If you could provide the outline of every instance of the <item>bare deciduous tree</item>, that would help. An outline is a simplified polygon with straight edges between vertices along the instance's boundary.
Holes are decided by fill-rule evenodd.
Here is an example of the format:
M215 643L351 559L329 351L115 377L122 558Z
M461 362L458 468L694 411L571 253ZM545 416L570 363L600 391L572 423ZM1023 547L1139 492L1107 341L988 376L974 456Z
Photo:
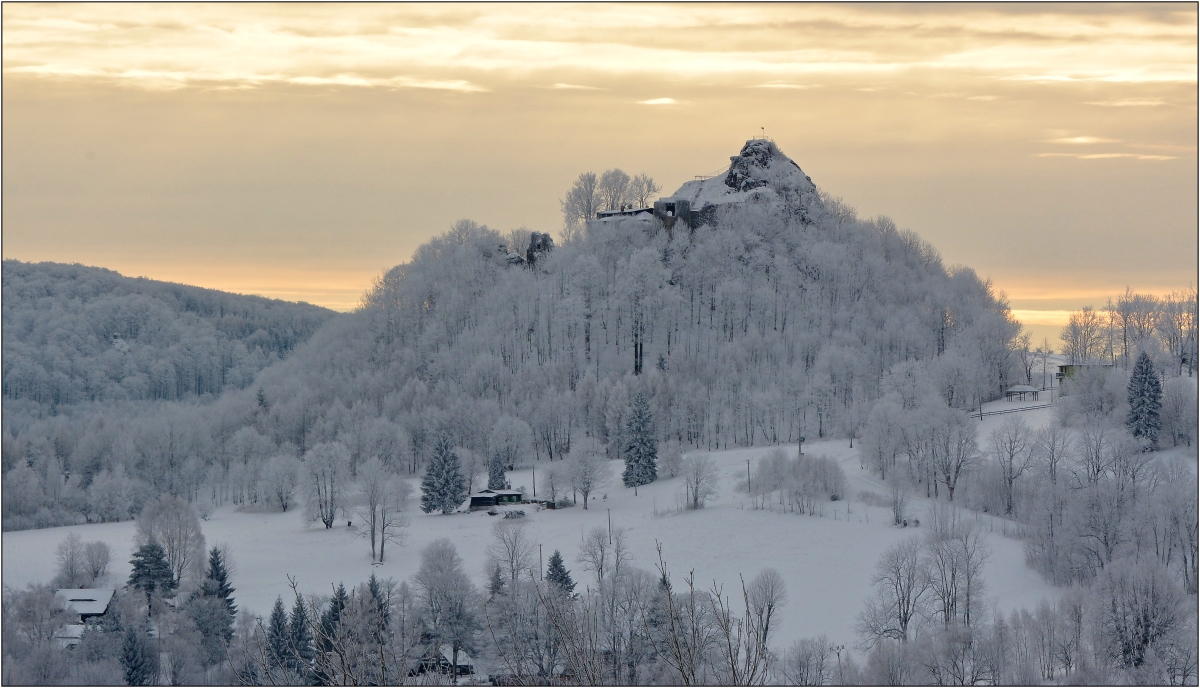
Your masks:
M519 521L511 520L501 520L493 526L493 541L487 551L489 559L509 577L509 589L514 590L518 580L533 569L533 560L536 547L527 532L527 524Z
M111 555L109 546L106 542L100 541L88 542L84 547L84 557L88 573L93 581L102 577L106 574Z
M996 430L991 433L989 438L993 454L998 461L1005 490L1005 514L1011 514L1013 509L1014 484L1033 464L1033 454L1034 444L1032 434L1028 426L1022 419L1014 417L1008 419Z
M186 573L198 573L204 561L205 547L205 538L201 530L198 517L191 505L179 498L166 496L144 507L138 519L136 541L139 546L155 541L162 547L175 581L180 582Z
M606 462L592 450L582 447L574 452L575 456L571 460L571 484L573 489L577 490L584 500L584 508L588 509L588 501L591 493L607 485L611 477L611 473Z
M875 575L872 580L875 592L860 615L857 626L865 647L872 647L881 639L889 639L907 642L915 622L925 613L927 594L930 588L926 564L922 556L923 547L919 537L914 537L889 547L877 565Z
M695 454L684 460L682 469L689 508L694 509L704 508L706 502L716 496L718 489L717 470L710 456L706 454Z
M346 483L349 479L349 452L340 442L318 443L306 453L303 469L303 481L308 495L305 516L308 522L320 520L327 529L331 528L338 513L343 507L343 497Z
M58 574L55 580L56 586L64 588L73 588L83 584L91 583L86 558L85 546L77 533L71 532L59 544L56 551L56 558L58 562Z

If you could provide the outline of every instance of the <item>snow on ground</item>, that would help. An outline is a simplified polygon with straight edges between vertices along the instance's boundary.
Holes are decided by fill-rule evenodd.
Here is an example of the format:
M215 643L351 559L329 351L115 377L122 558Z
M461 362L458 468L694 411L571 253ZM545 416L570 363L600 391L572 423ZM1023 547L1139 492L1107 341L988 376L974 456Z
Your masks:
M737 590L739 573L748 581L764 567L775 567L786 581L788 599L775 643L781 650L797 638L826 633L835 643L854 643L853 625L868 593L874 565L887 546L924 531L889 526L890 510L856 501L863 490L886 496L884 485L859 466L858 451L849 449L845 440L805 443L805 454L824 454L839 461L848 475L851 500L825 504L825 518L751 509L744 491L746 464L775 450L772 446L712 453L722 479L720 496L704 510L680 512L674 509L682 488L681 478L661 480L634 492L619 485L620 462L610 462L613 481L584 507L539 511L524 505L533 538L543 545L543 562L558 548L577 582L586 584L589 574L575 561L583 532L606 525L610 509L614 528L625 528L636 566L653 571L656 540L663 543L665 561L677 584L694 568L698 587L708 588L715 581L727 594ZM335 583L357 584L371 575L409 581L418 569L420 549L437 538L450 538L464 559L467 572L482 587L491 526L501 518L485 514L426 515L414 509L405 546L389 546L386 563L371 566L368 544L340 519L333 530L304 525L298 513L248 513L225 506L201 524L209 543L228 542L236 568L232 577L238 605L266 615L277 595L288 593L288 575L297 576L302 592L328 593ZM70 530L87 541L101 539L112 545L111 583L119 585L128 577L135 523L123 522L4 533L3 540L3 584L16 587L50 580L55 570L55 547ZM998 518L967 514L992 531L987 538L993 554L985 569L988 592L1002 610L1036 606L1040 600L1056 596L1055 590L1024 564L1022 543L1002 536ZM509 473L513 486L533 485L529 469ZM909 511L922 518L930 505L926 500L912 498ZM1006 416L990 416L981 421L983 428ZM1020 413L1031 417L1049 410ZM537 484L545 486L540 467Z

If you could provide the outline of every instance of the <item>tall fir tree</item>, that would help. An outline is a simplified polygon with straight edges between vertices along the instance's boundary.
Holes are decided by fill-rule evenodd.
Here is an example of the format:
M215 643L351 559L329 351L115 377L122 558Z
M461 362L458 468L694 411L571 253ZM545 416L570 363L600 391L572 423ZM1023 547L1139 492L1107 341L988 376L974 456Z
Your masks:
M129 686L153 685L158 673L158 654L153 646L153 642L148 636L143 629L134 624L130 624L125 630L121 649L120 660L125 681Z
M488 489L495 490L505 489L507 483L506 480L504 467L501 455L498 453L494 453L488 463Z
M267 631L267 647L269 662L274 668L281 668L287 665L291 656L289 648L289 633L287 613L281 597L278 597L269 619Z
M444 514L452 513L467 498L466 481L462 473L461 463L449 437L443 434L436 440L426 474L422 482L422 492L421 507L425 514L440 510Z
M493 563L489 566L488 575L488 589L489 599L493 599L498 595L504 595L506 584L500 566Z
M208 567L203 580L197 594L206 597L218 599L222 602L227 612L227 628L222 631L227 643L232 638L237 608L234 602L232 594L234 590L229 581L229 574L221 551L217 546L210 549Z
M322 615L321 624L322 642L321 640L322 651L329 651L332 645L331 640L336 638L342 614L348 602L348 595L344 585L340 582L330 601L329 605Z
M574 590L576 585L565 566L562 556L559 550L555 550L549 559L546 574L546 579L560 590L568 595L573 595Z
M1146 440L1151 448L1157 449L1161 423L1160 412L1162 404L1162 384L1154 365L1148 353L1144 351L1139 356L1131 375L1128 387L1128 398L1130 409L1127 426L1132 435Z
M158 593L164 596L170 595L175 589L176 583L162 547L153 540L135 550L130 562L133 567L128 582L130 586L144 591L147 597L148 605L152 606L154 594Z
M374 612L374 622L372 630L372 637L378 642L384 638L390 625L390 607L388 595L373 572L367 583L367 590L370 597L371 606Z
M635 487L653 482L657 477L657 447L653 417L648 400L643 392L638 392L634 397L626 423L626 442L625 453L626 467L623 473L623 482L626 487Z
M314 654L312 644L312 638L307 609L301 596L297 594L287 629L289 645L292 653L292 667L303 677L308 677L311 668L310 664Z

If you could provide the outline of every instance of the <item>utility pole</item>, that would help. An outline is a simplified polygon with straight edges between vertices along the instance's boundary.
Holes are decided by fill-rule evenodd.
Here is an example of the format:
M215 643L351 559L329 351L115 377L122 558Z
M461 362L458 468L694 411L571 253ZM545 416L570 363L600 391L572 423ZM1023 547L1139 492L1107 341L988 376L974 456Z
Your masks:
M746 459L747 467L747 487L748 495L752 500L753 505L753 497L751 487L750 459Z
M532 482L533 496L536 500L536 470L534 467L531 471L532 477Z
M612 533L611 512L610 508L606 510L608 515L608 519L609 543L611 546L612 540Z
M542 550L542 544L539 543L539 580L544 580L543 574L544 570Z

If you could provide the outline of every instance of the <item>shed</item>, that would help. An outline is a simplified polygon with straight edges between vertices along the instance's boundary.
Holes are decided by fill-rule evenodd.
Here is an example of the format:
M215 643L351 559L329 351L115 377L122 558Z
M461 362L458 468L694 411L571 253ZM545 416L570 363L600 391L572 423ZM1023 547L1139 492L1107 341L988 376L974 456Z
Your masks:
M1034 401L1038 401L1039 390L1029 385L1016 385L1006 390L1005 395L1008 401L1013 401L1015 396L1019 396L1021 401L1025 401L1026 395L1031 394Z
M60 589L55 592L55 596L63 605L67 611L78 614L82 622L90 618L104 615L116 590L108 589L81 589Z
M501 504L514 503L520 503L523 499L523 493L519 490L504 489L498 490L485 489L470 496L469 510L474 511L474 510L490 508Z

